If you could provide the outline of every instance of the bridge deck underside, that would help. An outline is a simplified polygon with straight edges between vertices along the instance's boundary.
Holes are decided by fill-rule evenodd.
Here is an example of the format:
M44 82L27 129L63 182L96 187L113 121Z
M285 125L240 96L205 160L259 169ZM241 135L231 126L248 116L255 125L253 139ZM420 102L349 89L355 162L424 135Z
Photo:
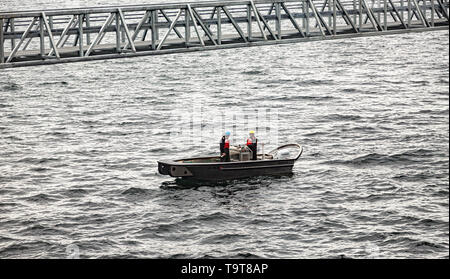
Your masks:
M239 8L234 8L235 2L230 2L228 8L226 1L208 7L205 1L201 10L186 4L176 8L172 7L160 7L150 10L146 7L139 16L127 13L120 8L109 10L101 16L91 17L93 24L89 25L89 13L83 14L79 11L63 12L67 19L62 20L53 10L51 17L42 12L31 12L27 14L0 13L0 49L0 69L5 68L106 59L150 55L239 47L264 45L365 36L448 29L448 3L443 0L378 0L381 5L374 7L375 0L368 4L370 0L324 0L323 5L315 6L316 0L303 0L299 1L287 0L249 0Z

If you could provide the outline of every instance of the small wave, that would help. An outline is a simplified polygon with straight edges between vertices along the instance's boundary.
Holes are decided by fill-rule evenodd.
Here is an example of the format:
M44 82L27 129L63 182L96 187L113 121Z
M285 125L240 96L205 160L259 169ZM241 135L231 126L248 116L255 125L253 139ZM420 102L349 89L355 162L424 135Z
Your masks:
M412 164L421 162L421 158L434 156L431 151L423 149L417 149L419 150L407 151L402 153L390 155L375 153L365 155L349 160L337 160L325 162L328 164L359 165L371 165L396 164L400 163L405 164Z
M4 104L0 103L0 110L2 108L13 107L13 105L8 104Z
M69 83L65 81L56 81L54 82L45 82L38 84L41 85L68 85Z
M298 82L295 84L303 87L304 86L326 85L330 85L334 83L335 82L331 80L319 79L309 79L311 80L306 80L299 82Z
M241 72L241 74L248 75L267 75L263 72L265 71L259 70L248 70L250 71L245 71Z
M22 89L22 87L16 83L9 81L8 81L2 85L1 89L5 91L16 91Z
M440 225L446 226L448 227L449 222L448 222L437 220L426 218L427 219L422 219L417 222L418 225L428 226L432 226L434 227Z
M335 97L329 96L319 95L315 96L303 95L297 95L290 97L286 97L286 100L305 100L322 101L326 101L336 99Z
M346 114L328 114L330 115L326 115L323 117L327 120L336 121L354 121L362 119L362 117L358 115Z
M171 259L185 259L190 257L191 256L187 254L183 254L179 253L177 254L170 255L166 258Z
M0 202L0 208L7 207L13 207L19 204L12 202Z
M18 243L17 241L16 241L5 247L0 249L0 255L6 256L11 255L17 257L17 255L21 255L24 251L30 250L39 251L40 253L44 253L48 248L48 247L52 245L48 242L44 241L35 241Z
M312 133L307 133L302 136L309 137L314 137L325 136L329 134L325 132L310 132Z
M37 164L42 164L50 162L60 161L60 158L45 157L41 158L29 157L24 157L20 159L16 162L24 163Z
M29 171L38 172L45 172L51 169L43 167L34 167L29 169L31 170Z
M219 244L230 243L241 240L241 239L249 237L247 235L237 234L217 234L219 235L215 235L208 237L204 238L201 242L203 244Z
M64 132L60 132L55 131L51 132L45 133L46 136L64 137L66 137L70 135L72 135L75 133Z
M123 195L128 195L132 196L137 195L143 195L149 193L149 191L150 190L136 187L131 187L121 193Z
M237 259L260 259L264 258L260 256L252 253L246 252L242 252L240 253L227 255L223 256L226 258Z
M35 225L27 227L20 231L21 234L26 235L60 235L66 232L63 231L58 229L52 228L38 224L35 224Z
M56 199L50 197L49 195L41 193L42 194L38 194L31 196L27 197L26 200L32 202L47 202L56 201Z
M444 247L438 244L426 241L416 241L414 244L415 247L422 247L426 246L424 247L439 248L444 248Z
M83 196L89 193L87 192L89 191L82 189L70 189L65 192L65 194L69 197L78 197Z
M432 172L419 172L417 173L399 174L392 177L394 179L398 181L411 182L424 181L424 180L436 178L436 174Z
M221 212L214 212L216 213L208 214L203 214L198 216L198 220L203 221L222 221L226 220L230 218L230 216Z

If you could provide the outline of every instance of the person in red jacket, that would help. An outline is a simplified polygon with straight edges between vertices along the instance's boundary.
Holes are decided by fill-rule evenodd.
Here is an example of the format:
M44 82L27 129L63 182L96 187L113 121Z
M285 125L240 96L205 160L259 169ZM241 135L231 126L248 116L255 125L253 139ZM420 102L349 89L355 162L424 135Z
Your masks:
M220 157L222 162L230 162L230 150L229 152L230 145L230 141L229 136L230 138L231 133L227 131L222 138L220 143L220 147L221 157Z
M255 133L254 131L250 131L249 133L249 137L246 144L252 152L252 160L257 160L257 141L258 141L256 137L255 138Z

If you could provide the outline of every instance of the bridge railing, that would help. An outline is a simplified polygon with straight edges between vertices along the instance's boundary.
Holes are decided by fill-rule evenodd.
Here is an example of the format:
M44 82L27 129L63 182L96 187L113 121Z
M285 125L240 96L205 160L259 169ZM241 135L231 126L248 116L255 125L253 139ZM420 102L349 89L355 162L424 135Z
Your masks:
M169 4L134 5L107 7L0 12L0 69L12 66L45 64L44 60L50 63L67 62L105 58L114 58L122 56L139 55L195 48L217 48L231 44L256 44L271 43L286 40L314 38L318 39L342 35L383 32L391 30L404 30L430 28L437 26L448 26L449 4L447 0L247 0L245 1L215 1Z

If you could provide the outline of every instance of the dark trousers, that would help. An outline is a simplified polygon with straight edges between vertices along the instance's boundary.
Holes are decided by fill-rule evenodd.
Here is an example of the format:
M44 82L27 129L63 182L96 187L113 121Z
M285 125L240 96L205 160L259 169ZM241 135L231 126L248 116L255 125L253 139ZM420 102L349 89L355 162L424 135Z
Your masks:
M256 145L253 145L249 146L249 147L252 152L252 160L257 160L257 147Z
M221 162L230 162L230 156L229 149L224 149L225 156L221 157Z

